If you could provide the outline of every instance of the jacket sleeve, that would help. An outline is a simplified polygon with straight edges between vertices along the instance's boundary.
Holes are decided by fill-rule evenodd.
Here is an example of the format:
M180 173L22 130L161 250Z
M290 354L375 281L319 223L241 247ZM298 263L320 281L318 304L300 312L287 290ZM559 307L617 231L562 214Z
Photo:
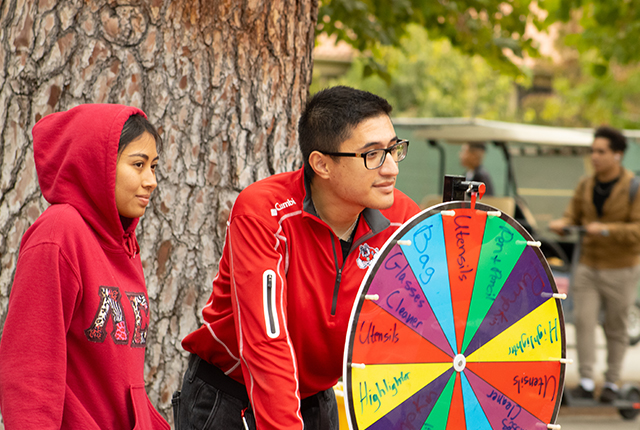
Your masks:
M623 221L617 222L605 223L609 231L609 235L614 242L624 246L636 246L640 245L640 197L637 193L634 199L631 203L630 201L629 215L627 219ZM623 197L627 198L628 193Z
M586 180L583 178L579 183L575 190L573 195L563 215L563 220L569 225L573 226L577 226L581 225L582 213L584 201L584 188Z
M295 351L287 330L287 283L285 271L287 240L278 232L268 227L260 220L250 216L235 216L229 225L229 239L231 267L231 296L244 380L255 415L257 428L261 430L303 430L300 408L300 399Z
M79 284L74 273L56 245L42 244L26 250L19 257L0 345L0 406L6 428L47 430L60 428L63 414L66 382L66 335L79 289Z

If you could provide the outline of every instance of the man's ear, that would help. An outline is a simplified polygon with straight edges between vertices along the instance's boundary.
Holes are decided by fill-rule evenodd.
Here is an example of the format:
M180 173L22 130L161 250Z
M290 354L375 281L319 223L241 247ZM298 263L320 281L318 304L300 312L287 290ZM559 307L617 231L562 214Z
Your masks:
M309 157L309 164L311 168L312 168L316 175L324 179L328 178L330 174L330 167L328 163L328 159L330 156L321 153L317 151L313 151Z

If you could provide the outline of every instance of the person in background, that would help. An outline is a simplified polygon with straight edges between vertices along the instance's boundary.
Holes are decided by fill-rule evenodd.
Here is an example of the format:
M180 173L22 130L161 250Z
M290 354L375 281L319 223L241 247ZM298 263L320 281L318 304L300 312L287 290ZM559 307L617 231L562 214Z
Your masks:
M213 285L213 292L203 311L204 325L183 339L183 348L191 353L181 392L176 392L173 399L176 430L215 429L306 430L332 430L338 428L338 413L333 387L342 375L342 363L349 319L362 279L386 240L406 221L419 212L417 204L395 188L399 162L405 158L409 143L397 137L389 115L392 109L386 100L368 92L340 86L320 91L309 100L299 122L299 142L305 166L297 171L275 175L250 185L239 194L228 220L224 250Z
M482 165L486 151L486 145L481 142L470 142L462 145L459 155L460 164L466 169L465 177L467 181L483 182L486 187L485 196L493 196L494 192L493 185L489 174Z
M600 394L600 402L610 403L618 397L618 386L622 365L628 342L627 330L629 307L634 303L640 272L640 201L630 190L634 181L634 174L622 167L622 159L627 146L626 137L619 131L609 127L600 127L595 132L591 150L591 158L594 174L581 179L562 218L551 222L548 228L563 236L568 226L581 226L585 231L578 265L574 270L571 288L574 302L574 315L580 378L580 384L570 392L571 398L594 398L595 387L593 369L596 358L595 331L601 309L604 309L604 330L607 346L607 367L604 386Z
M0 346L0 408L6 429L35 430L49 429L88 430L169 430L169 425L152 406L145 391L144 363L149 317L149 303L135 231L138 220L144 213L156 184L155 170L158 163L159 136L142 111L136 108L112 104L88 104L44 117L33 128L33 149L39 184L44 197L51 205L23 235Z

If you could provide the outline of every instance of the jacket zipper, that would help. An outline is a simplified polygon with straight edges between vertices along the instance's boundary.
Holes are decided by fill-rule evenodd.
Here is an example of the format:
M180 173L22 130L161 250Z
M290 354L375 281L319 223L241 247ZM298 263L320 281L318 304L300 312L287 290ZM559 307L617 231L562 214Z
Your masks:
M335 282L334 287L333 298L331 312L331 316L335 316L336 312L338 295L340 284L341 282L342 270L346 262L346 258L343 262L343 266L339 267L335 244L335 240L332 236L331 238L333 251L334 255L334 259L337 273Z

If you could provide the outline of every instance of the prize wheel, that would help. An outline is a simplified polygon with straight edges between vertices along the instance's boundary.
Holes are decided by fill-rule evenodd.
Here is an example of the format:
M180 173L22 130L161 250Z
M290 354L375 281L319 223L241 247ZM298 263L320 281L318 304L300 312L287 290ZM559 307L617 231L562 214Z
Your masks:
M345 404L351 429L404 430L506 429L510 430L560 428L555 423L561 402L566 362L566 342L562 306L550 269L536 242L514 219L490 206L459 201L437 205L424 211L405 223L385 244L362 282L350 319L344 358Z

